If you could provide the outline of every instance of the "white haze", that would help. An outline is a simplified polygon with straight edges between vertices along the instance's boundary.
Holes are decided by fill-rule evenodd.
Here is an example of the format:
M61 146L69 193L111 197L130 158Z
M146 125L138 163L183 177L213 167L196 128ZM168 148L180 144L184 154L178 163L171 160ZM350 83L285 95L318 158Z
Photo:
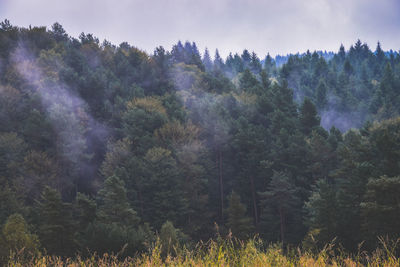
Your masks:
M400 47L400 0L309 0L305 1L291 0L220 0L216 1L206 0L201 1L195 0L122 0L118 1L108 0L36 0L32 1L22 0L0 0L0 18L10 20L13 24L24 27L42 25L50 27L56 21L62 24L69 34L77 38L81 32L92 33L102 39L106 39L117 44L125 41L152 54L154 48L161 45L168 49L179 40L195 41L201 50L207 46L212 53L218 48L222 56L226 57L229 52L240 52L246 48L257 53L260 57L264 57L268 51L271 55L304 52L308 49L337 51L342 42L347 48L359 38L372 45L380 41L387 50L392 49L397 51Z
M86 166L82 160L86 157L87 140L88 136L86 136L88 128L92 131L92 135L106 136L107 130L105 126L95 120L87 111L88 110L87 103L76 94L65 84L59 81L56 74L59 70L57 66L47 66L52 68L50 73L44 73L38 64L37 59L33 57L21 42L12 54L12 61L19 74L23 77L27 84L26 89L24 86L25 93L36 94L39 98L42 106L57 136L57 152L61 156L73 166L79 166L80 169L87 168L91 166ZM55 60L55 65L61 64Z

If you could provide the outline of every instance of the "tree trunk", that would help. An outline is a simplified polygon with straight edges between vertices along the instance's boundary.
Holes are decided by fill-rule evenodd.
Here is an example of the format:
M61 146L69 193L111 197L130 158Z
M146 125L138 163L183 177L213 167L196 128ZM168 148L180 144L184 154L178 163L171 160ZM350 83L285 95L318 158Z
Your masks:
M142 217L144 214L143 200L141 190L139 187L138 190L139 188L138 192L138 196L140 204L141 214Z
M224 193L223 187L223 183L222 160L222 154L221 150L218 150L218 154L219 168L219 178L220 192L221 210L221 222L223 225L224 221L224 217L223 212L224 214L224 200L223 191Z
M280 227L282 247L284 250L284 215L282 209L282 208L283 207L279 206L280 223Z
M251 187L253 203L254 215L255 225L257 230L258 224L258 213L257 209L256 194L255 189L254 180L253 176L250 176Z

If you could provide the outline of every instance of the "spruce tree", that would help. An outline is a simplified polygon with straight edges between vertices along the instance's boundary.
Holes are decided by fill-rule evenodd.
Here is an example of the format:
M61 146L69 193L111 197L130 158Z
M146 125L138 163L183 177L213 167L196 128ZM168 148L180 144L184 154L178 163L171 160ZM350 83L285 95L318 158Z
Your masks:
M49 254L54 255L70 256L73 254L76 247L76 242L74 238L75 226L72 218L71 205L68 203L64 203L61 198L60 193L49 187L45 187L45 188L41 195L40 201L37 202L37 207L36 207L39 217L38 227L39 226L38 232L41 244Z
M362 210L363 228L364 237L367 237L368 247L373 250L376 246L378 237L386 237L393 240L399 237L400 231L400 200L398 196L400 189L400 176L392 177L383 176L377 179L370 179L367 185L366 194L365 192L364 200L360 205Z
M283 248L289 242L291 242L297 239L298 240L301 235L300 229L302 228L298 221L301 217L299 211L295 212L299 207L298 189L290 179L288 174L284 172L278 172L274 171L272 178L266 191L259 193L261 200L262 212L261 217L262 233L271 240L281 241Z
M241 203L241 200L239 195L233 191L229 197L229 206L227 210L228 219L227 222L227 226L230 230L232 232L233 236L243 240L250 237L254 229L253 223L251 218L246 215L246 211L247 209L245 205Z
M315 106L311 101L310 99L306 98L305 99L301 107L300 108L300 122L302 129L303 133L306 135L310 135L311 131L320 124L320 117L319 117Z
M210 56L209 52L210 51L206 48L204 53L202 61L206 71L208 71L208 72L212 71L213 65L213 63Z
M103 188L98 192L99 207L98 212L99 220L105 223L110 224L114 223L119 225L132 226L130 227L137 226L140 220L135 211L131 207L129 203L127 198L125 186L123 181L115 175L113 175L105 180Z

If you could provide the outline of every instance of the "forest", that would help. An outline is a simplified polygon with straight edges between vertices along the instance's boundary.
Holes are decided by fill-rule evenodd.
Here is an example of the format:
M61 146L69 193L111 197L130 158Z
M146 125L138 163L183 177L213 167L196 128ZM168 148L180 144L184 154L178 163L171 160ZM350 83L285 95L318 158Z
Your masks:
M18 27L5 20L0 25L0 261L7 262L11 254L22 251L28 257L44 254L65 257L111 254L132 258L160 242L162 254L170 254L174 246L195 247L199 242L231 236L244 241L257 237L266 244L277 244L284 249L295 247L317 250L332 242L352 254L360 250L373 251L382 239L396 241L400 236L400 56L396 51L384 51L379 43L372 49L359 39L347 49L338 41L338 52L309 52L274 58L268 54L261 56L247 50L222 58L217 50L200 52L195 43L178 41L169 51L161 46L149 54L126 42L116 45L83 32L77 39L68 35L58 22L51 27Z

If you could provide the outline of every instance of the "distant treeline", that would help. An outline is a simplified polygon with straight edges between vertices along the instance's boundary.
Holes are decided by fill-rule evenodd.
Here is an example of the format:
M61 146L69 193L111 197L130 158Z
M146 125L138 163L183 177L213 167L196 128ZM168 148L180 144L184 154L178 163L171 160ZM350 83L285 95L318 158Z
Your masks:
M305 247L321 246L334 239L350 251L356 251L360 242L365 249L374 249L380 235L398 239L400 231L400 79L400 57L398 53L384 53L379 43L374 52L358 41L346 51L342 45L337 53L310 53L290 56L282 66L268 55L262 60L254 53L231 54L223 60L217 51L212 59L208 50L200 54L195 43L179 42L169 51L160 46L150 55L127 43L116 46L105 40L101 43L94 35L82 33L78 39L70 37L57 22L49 29L42 27L18 28L6 20L0 24L0 223L2 227L0 238L0 256L4 261L11 250L30 254L46 251L49 255L70 256L75 254L123 252L125 256L147 250L158 237L169 244L191 244L230 232L239 239L246 239L257 234L266 242L281 242L284 246L301 244Z

